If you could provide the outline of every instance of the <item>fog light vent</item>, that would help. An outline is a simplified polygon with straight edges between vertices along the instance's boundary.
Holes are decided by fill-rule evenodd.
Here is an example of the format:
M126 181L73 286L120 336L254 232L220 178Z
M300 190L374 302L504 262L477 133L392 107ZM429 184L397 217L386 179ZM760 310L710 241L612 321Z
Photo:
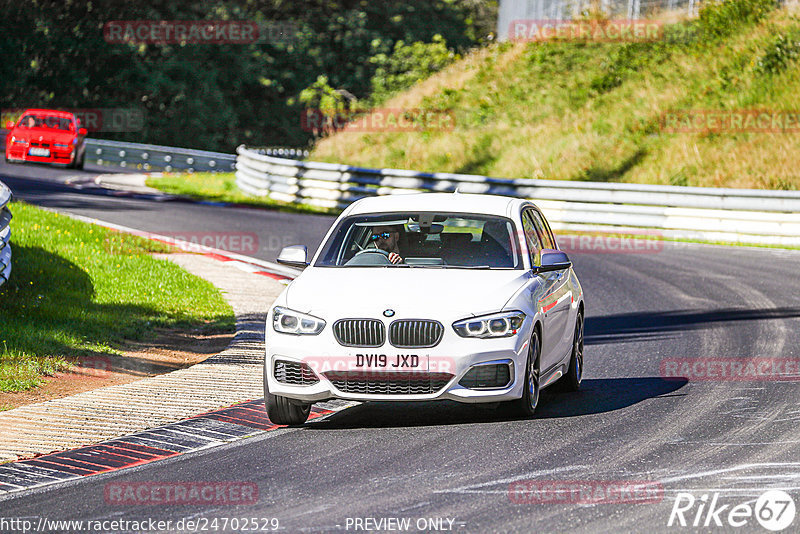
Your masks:
M274 366L274 373L275 379L279 382L292 385L312 385L320 381L312 370L306 363L280 360L276 360Z
M510 364L506 363L488 364L476 366L469 370L465 376L460 380L459 384L463 387L471 389L486 389L503 388L509 385L511 378L511 373Z

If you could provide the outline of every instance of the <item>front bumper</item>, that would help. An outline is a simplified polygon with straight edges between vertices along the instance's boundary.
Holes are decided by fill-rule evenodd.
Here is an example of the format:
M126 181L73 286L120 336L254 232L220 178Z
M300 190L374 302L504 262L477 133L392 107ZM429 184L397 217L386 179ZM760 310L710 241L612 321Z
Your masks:
M29 146L10 144L6 150L6 158L12 161L25 162L32 162L53 164L60 165L69 165L73 163L76 151L72 150L60 150L50 149L50 156L35 156L28 153Z
M356 348L340 346L328 328L317 336L295 336L275 333L269 323L264 366L270 393L309 403L333 399L342 399L360 401L415 401L450 400L465 403L487 403L519 399L522 395L530 334L530 326L525 324L519 334L509 338L485 339L461 338L451 331L446 333L441 342L434 348L399 349L387 344L378 348ZM336 378L335 372L353 369L351 365L358 353L386 355L390 362L398 356L413 354L428 360L428 368L411 371L416 379L430 373L451 375L444 386L430 393L415 394L359 393L339 389L329 377ZM458 384L475 365L490 363L510 365L510 381L505 387L472 389ZM310 385L295 385L279 382L274 373L276 360L308 364L319 381ZM390 382L403 373L384 369L360 372L360 376Z

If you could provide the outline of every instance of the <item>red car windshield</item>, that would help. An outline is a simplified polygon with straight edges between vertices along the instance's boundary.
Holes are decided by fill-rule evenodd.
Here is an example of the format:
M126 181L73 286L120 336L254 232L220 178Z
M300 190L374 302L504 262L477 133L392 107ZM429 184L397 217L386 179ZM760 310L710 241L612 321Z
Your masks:
M20 128L47 128L68 131L73 131L72 122L69 118L53 116L44 116L30 115L25 115L18 123Z

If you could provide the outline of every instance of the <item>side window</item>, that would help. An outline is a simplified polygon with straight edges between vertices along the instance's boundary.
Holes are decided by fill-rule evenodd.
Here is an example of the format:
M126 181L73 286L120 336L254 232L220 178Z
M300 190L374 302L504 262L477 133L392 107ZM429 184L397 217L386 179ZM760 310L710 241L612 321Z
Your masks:
M536 227L539 232L544 248L549 249L558 249L549 227L540 214L534 210L529 210L528 213L530 213L534 220Z
M531 216L531 210L526 210L523 214L522 218L523 224L523 229L527 245L530 253L532 265L536 266L540 265L540 251L542 248L542 244L540 236L535 224Z

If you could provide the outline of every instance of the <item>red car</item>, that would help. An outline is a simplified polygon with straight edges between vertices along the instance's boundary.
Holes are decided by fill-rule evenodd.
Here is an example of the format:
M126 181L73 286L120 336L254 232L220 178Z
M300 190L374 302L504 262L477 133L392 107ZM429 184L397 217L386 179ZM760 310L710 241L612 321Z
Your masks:
M85 156L85 138L87 130L81 127L79 121L73 113L53 110L30 109L23 112L19 121L15 123L10 121L5 125L9 132L6 137L5 158L7 162L19 162L26 161L56 164L74 168L83 168Z

